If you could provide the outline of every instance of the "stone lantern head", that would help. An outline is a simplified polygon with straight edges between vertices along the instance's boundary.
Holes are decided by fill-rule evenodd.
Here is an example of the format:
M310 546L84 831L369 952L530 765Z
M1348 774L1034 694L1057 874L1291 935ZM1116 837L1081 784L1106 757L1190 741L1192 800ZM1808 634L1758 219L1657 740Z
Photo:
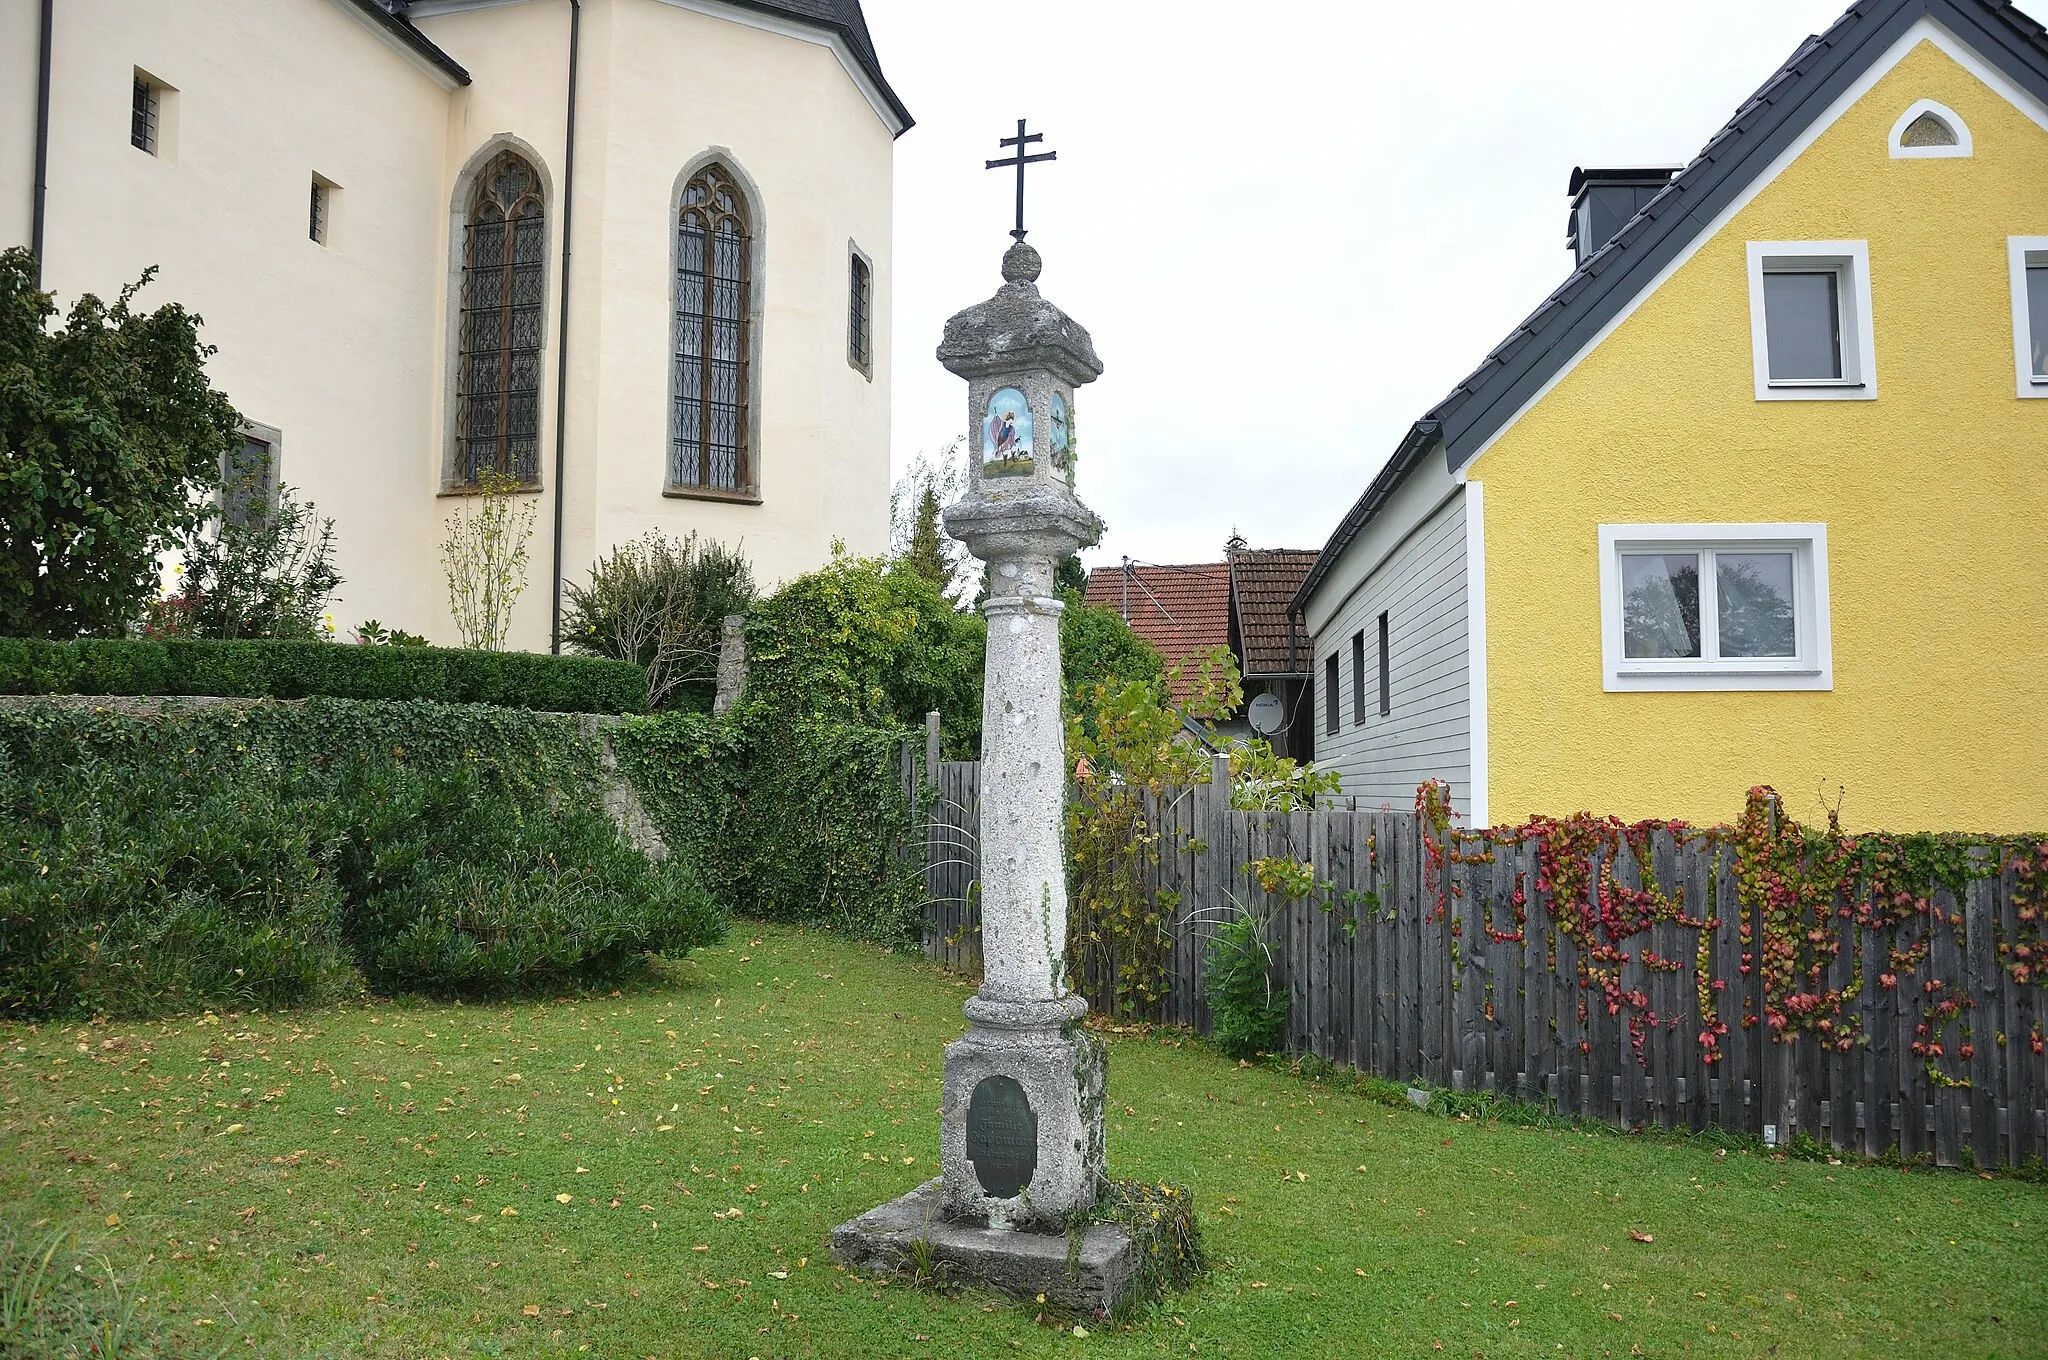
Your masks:
M1072 494L1077 450L1074 391L1103 373L1088 332L1040 294L1036 286L1043 265L1038 251L1020 240L1008 249L1001 264L1005 284L988 300L951 317L936 355L943 366L969 383L970 499L1059 487Z

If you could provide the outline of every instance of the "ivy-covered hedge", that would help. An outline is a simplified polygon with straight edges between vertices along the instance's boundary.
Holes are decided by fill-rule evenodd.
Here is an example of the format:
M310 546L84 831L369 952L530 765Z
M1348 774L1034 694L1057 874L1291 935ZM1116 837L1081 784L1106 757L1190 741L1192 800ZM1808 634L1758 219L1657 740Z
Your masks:
M146 718L43 704L0 709L0 817L7 843L0 857L0 1015L140 1014L218 1004L263 1007L305 1002L355 986L476 996L593 983L616 977L651 952L679 952L719 937L724 917L684 856L656 862L624 842L601 805L599 744L582 721L501 708L316 699L301 704L177 710Z
M638 665L605 658L416 647L369 646L313 641L125 640L93 639L59 642L0 638L0 695L210 696L293 699L319 697L388 701L423 700L558 712L622 714L647 711L646 677Z
M717 898L738 913L802 923L892 944L913 944L921 928L922 862L908 853L917 821L904 777L905 731L816 718L792 718L765 704L748 702L719 718L683 712L628 720L612 736L616 756L673 853L691 861Z

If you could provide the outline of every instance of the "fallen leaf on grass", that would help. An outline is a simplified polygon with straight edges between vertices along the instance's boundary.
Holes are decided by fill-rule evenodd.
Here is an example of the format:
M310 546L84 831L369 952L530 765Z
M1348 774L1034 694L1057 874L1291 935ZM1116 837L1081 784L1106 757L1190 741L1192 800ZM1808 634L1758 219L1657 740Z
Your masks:
M505 1206L499 1212L500 1216L508 1217L517 1216L518 1211L510 1206Z
M541 1311L538 1305L532 1304L527 1304L522 1309L522 1314L527 1317L531 1317L535 1318L539 1317Z
M1635 1241L1641 1243L1650 1243L1654 1241L1654 1236L1637 1230L1631 1229L1629 1233L1630 1238Z
M555 1197L558 1203L567 1204L573 1202L573 1195L566 1193L558 1193Z

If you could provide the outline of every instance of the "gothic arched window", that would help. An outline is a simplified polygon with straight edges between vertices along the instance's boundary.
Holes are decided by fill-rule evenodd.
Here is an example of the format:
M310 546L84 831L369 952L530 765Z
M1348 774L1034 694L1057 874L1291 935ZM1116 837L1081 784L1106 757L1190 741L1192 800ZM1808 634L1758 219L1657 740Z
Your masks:
M462 261L457 372L456 480L475 486L489 469L528 486L539 481L539 411L545 307L544 266L546 231L542 184L533 166L516 152L506 151L494 157L477 176L468 207Z
M750 212L744 195L729 169L714 162L691 176L681 192L677 223L673 404L669 482L675 489L742 492L755 488L749 389L752 348Z

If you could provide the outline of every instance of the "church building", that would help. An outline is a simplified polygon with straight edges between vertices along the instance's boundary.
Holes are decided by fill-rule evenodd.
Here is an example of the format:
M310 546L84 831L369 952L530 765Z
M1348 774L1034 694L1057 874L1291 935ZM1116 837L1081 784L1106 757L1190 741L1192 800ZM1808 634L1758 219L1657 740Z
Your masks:
M248 420L249 454L336 524L340 629L370 619L455 642L439 548L448 520L493 471L526 488L536 512L527 580L507 645L541 651L555 641L560 580L583 580L596 556L648 530L703 536L743 550L764 588L824 563L837 540L861 554L888 544L892 146L912 118L885 78L857 0L12 0L0 9L0 245L33 244L61 308L158 269L139 306L177 301L203 316L213 379Z

